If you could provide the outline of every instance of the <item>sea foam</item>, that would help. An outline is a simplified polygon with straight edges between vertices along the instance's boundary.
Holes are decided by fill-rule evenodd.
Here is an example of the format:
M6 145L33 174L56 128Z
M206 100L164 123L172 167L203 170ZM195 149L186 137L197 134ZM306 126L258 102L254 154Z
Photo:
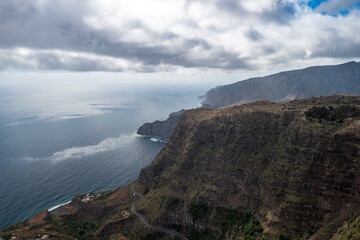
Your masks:
M50 212L62 206L69 204L71 201L72 200L69 201L65 203L60 204L50 208L47 210Z
M22 159L29 160L46 160L50 161L55 162L61 161L69 159L79 159L88 156L103 152L110 151L117 149L125 145L130 143L135 140L138 135L134 133L132 134L123 134L116 138L108 138L102 141L96 145L92 145L81 147L76 147L65 149L65 150L53 153L51 156L43 158L36 158L26 157Z
M153 137L149 139L154 142L160 142L164 143L166 142L158 138Z

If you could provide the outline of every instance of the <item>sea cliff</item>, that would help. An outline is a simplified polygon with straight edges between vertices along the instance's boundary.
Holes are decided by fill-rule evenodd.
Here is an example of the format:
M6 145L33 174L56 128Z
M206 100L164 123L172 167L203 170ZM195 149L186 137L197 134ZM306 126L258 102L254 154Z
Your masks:
M171 135L173 131L177 124L181 114L186 111L183 109L181 110L170 114L167 120L161 121L157 121L150 123L146 123L144 124L138 129L137 134L138 134L150 137L154 137L158 138L163 141L166 141Z
M150 166L142 170L137 183L142 186L147 197L139 203L152 221L162 225L175 227L190 235L195 231L210 239L237 239L249 237L252 233L257 238L275 238L280 236L303 239L330 239L349 216L359 210L360 194L360 122L359 97L341 96L331 96L294 101L284 104L278 104L267 101L256 102L235 107L214 110L206 109L189 110L182 115L178 124L163 150L157 156ZM162 206L157 210L152 206Z

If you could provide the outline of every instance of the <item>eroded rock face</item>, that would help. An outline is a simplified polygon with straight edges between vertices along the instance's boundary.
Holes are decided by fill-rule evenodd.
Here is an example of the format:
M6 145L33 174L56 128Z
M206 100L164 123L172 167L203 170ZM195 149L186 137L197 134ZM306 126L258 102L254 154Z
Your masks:
M186 110L181 110L177 112L175 112L170 114L168 119L164 121L156 121L152 123L146 123L139 128L137 132L137 134L154 137L156 137L164 141L166 141L171 135L178 122L180 115Z
M271 235L279 234L308 237L340 217L344 221L344 217L357 208L360 200L360 113L354 117L343 120L324 121L320 119L306 119L304 112L313 106L332 106L336 108L341 105L354 105L359 112L360 97L334 96L292 102L285 104L277 104L265 101L234 107L215 110L204 109L190 110L183 114L173 134L162 151L158 155L152 164L141 172L139 182L144 185L147 192L143 205L144 209L157 199L164 198L160 217L154 215L152 220L165 224L177 224L194 227L200 231L220 228L215 217L218 213L214 209L219 206L245 213L252 213L260 222L265 232ZM189 219L189 209L196 203L206 204L207 216L199 220ZM333 230L329 230L324 234L331 239L337 228L333 226ZM174 204L170 206L165 204L167 201Z

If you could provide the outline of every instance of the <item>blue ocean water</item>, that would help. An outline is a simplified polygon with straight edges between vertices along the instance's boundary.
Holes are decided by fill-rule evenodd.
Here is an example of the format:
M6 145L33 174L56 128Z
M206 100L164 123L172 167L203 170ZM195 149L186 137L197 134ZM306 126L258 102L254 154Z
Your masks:
M185 86L138 84L104 83L100 82L83 83L55 81L15 84L5 82L0 83L0 229L27 219L44 210L69 201L76 195L113 189L126 184L137 178L142 167L148 166L165 144L135 135L137 128L146 122L167 118L168 114L181 109L197 107L200 101L197 97L206 91L205 86Z

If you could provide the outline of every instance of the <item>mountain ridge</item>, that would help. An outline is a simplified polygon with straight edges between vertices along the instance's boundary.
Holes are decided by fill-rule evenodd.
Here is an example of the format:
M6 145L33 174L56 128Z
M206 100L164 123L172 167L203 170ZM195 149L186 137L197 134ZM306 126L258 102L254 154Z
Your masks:
M227 85L219 86L212 89L205 94L202 103L204 107L217 108L265 99L277 102L284 102L297 99L301 99L310 97L325 96L333 94L346 94L355 95L360 93L360 62L351 61L351 62L335 65L313 66L302 69L287 71L282 72L262 77L257 77L248 79Z

